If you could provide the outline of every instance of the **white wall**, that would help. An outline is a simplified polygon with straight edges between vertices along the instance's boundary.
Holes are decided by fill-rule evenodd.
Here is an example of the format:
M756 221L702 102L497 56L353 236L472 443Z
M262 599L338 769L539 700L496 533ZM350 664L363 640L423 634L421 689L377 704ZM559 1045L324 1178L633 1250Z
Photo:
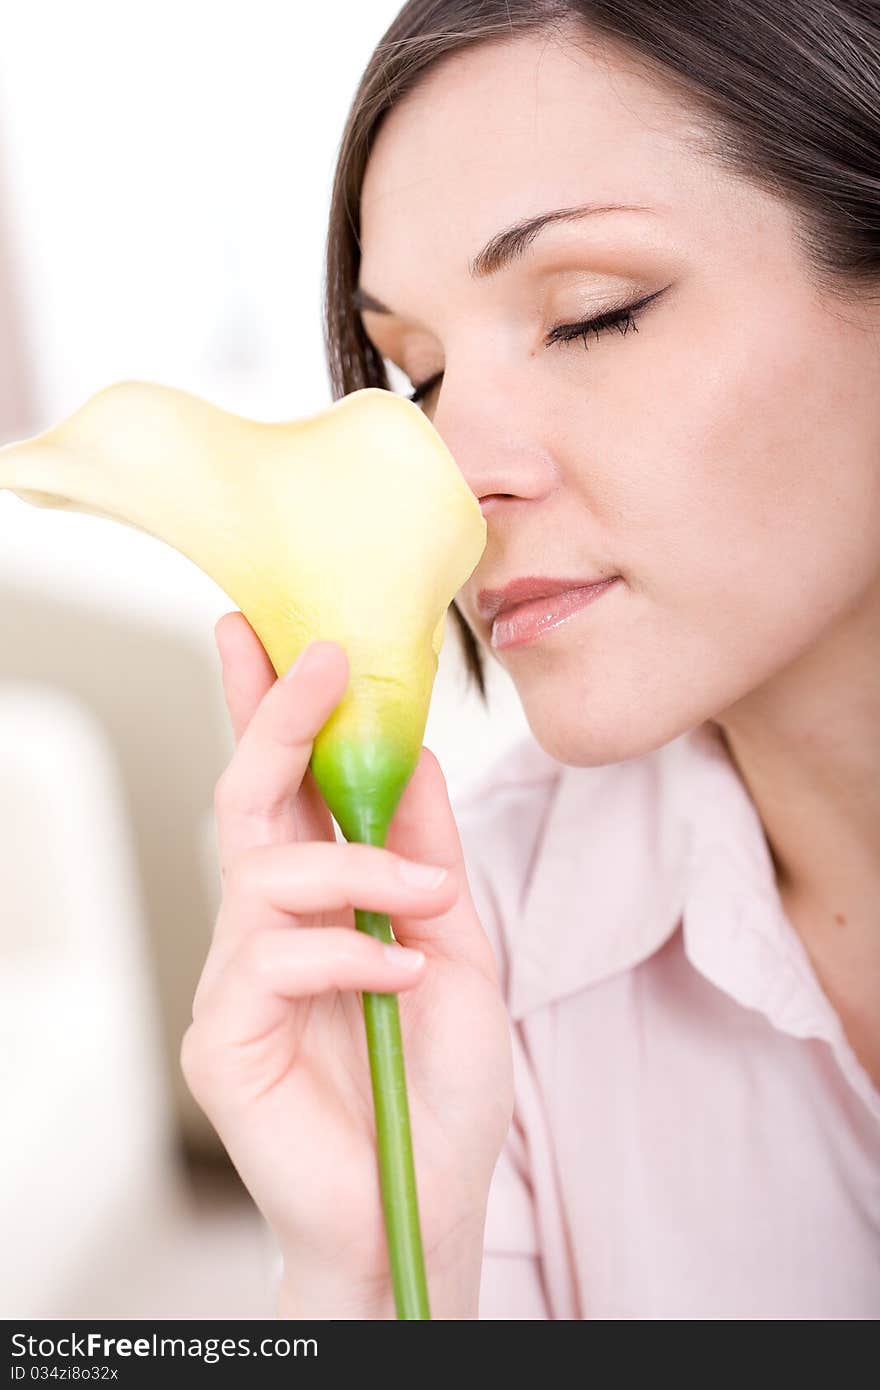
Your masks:
M0 22L0 114L14 186L13 228L25 260L25 290L36 332L36 369L49 413L66 414L90 393L117 377L144 376L221 398L228 408L268 419L304 413L321 403L327 391L320 339L320 298L325 218L337 145L355 85L368 55L399 7L391 0L309 6L282 0L223 3L187 0L77 0L76 5L32 0L3 7Z

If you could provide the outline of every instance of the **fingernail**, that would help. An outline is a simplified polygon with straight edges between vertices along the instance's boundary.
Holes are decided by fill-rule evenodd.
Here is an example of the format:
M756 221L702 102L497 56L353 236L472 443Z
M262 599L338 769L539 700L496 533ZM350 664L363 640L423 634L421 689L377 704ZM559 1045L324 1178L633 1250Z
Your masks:
M314 655L314 643L310 643L305 647L296 660L290 667L282 679L287 680L294 676L297 672L302 673L307 669Z
M397 861L397 870L402 880L409 885L425 888L434 888L440 885L447 875L447 868L422 864L403 859Z
M424 954L420 951L403 947L395 943L383 945L384 952L389 961L396 967L400 967L415 970L421 965L425 958Z

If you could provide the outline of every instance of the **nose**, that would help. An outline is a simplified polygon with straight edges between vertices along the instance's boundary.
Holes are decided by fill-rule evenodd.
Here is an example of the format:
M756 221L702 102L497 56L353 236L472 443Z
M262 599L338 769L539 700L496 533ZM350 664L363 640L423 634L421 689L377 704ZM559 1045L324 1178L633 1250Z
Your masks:
M537 434L536 426L517 408L509 390L497 389L491 397L480 387L456 384L447 371L431 421L446 445L479 504L482 515L500 517L505 507L517 501L537 500L555 487L556 470Z

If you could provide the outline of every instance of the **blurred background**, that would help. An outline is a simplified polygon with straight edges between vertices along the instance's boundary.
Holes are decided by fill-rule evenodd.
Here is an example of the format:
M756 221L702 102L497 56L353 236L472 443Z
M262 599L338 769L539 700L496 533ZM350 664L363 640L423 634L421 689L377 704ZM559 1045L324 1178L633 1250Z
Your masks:
M235 604L191 562L158 540L107 520L34 508L3 492L0 505L0 866L3 948L0 969L0 1066L6 1122L0 1157L0 1317L258 1318L274 1316L278 1259L273 1240L179 1072L178 1054L220 899L212 804L215 783L233 750L212 625ZM301 7L287 0L222 3L29 0L0 10L0 444L59 424L100 388L122 379L152 380L192 391L233 412L268 421L297 418L331 404L320 331L324 238L336 149L355 88L370 53L400 7L394 0ZM489 663L490 712L467 690L456 631L449 621L425 740L443 764L453 798L528 729L514 691L498 663Z

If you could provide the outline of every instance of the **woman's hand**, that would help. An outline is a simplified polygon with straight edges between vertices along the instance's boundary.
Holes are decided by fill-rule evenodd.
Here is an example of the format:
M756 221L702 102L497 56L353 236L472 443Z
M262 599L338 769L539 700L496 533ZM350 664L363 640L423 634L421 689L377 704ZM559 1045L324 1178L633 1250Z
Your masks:
M509 1028L492 949L471 900L458 833L441 768L426 748L395 812L385 848L337 842L331 817L308 767L313 741L346 690L349 665L341 645L313 643L308 664L280 681L249 622L238 612L225 615L215 628L236 749L216 788L215 811L223 898L180 1055L189 1088L217 1130L237 1170L278 1238L284 1257L282 1313L296 1317L394 1317L377 1163L373 1103L360 991L398 992L423 1242L433 1317L476 1317L485 1209L491 1175L508 1129L513 1101ZM389 914L398 946L389 948L355 928L354 907ZM401 872L404 859L446 868L448 876L436 887L413 884Z

